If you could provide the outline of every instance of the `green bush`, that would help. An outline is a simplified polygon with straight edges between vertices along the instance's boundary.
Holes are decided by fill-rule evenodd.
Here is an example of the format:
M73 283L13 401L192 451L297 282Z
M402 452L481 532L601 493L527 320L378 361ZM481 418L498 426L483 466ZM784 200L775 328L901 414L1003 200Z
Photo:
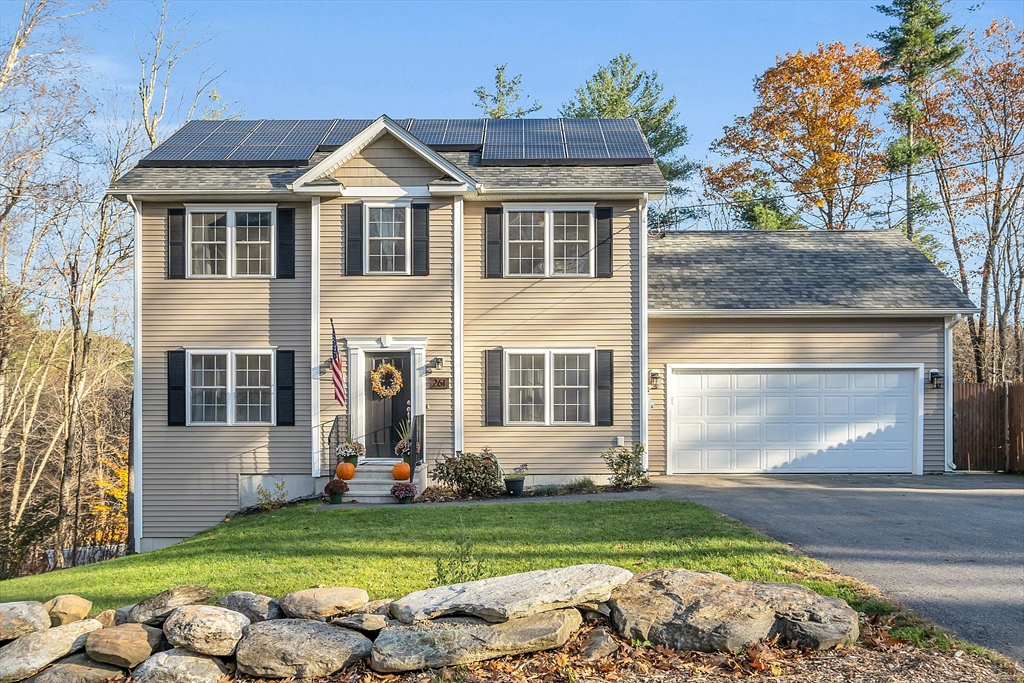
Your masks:
M562 487L565 492L570 493L579 494L590 493L598 491L599 487L591 477L579 477L566 484Z
M638 443L631 447L625 446L612 448L605 451L602 456L611 473L610 484L617 488L626 488L640 486L649 484L648 472L643 465L643 460L645 448L643 443Z
M451 489L460 497L491 497L499 495L504 489L500 466L490 449L485 447L480 453L458 452L453 456L443 456L436 461L430 473L432 477Z

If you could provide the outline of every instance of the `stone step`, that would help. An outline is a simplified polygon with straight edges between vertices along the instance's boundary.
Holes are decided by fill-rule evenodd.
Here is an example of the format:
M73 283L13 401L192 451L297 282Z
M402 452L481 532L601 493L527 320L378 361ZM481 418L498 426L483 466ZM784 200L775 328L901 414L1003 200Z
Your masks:
M345 503L383 504L398 504L399 501L386 492L382 495L372 494L366 494L350 491L350 493L342 495L342 501Z
M350 494L354 495L358 494L369 495L390 495L390 490L394 482L374 484L353 485L352 480L349 483Z

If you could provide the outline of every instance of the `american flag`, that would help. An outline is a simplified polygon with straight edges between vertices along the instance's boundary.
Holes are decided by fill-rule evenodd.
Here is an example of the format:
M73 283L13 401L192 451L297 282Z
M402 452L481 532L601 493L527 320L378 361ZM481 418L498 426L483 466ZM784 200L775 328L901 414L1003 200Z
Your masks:
M332 334L332 356L331 365L335 398L341 406L345 406L347 401L347 396L345 390L337 339L333 320L331 320Z

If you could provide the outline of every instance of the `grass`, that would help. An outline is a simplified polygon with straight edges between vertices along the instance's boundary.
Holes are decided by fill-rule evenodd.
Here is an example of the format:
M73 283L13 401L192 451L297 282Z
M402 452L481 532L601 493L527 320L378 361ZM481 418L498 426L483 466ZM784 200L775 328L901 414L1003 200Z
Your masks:
M58 594L73 593L94 601L93 612L132 603L180 583L207 584L218 596L233 590L249 590L278 597L295 590L322 585L347 585L365 588L373 599L397 597L428 586L435 573L435 557L451 552L457 535L470 533L474 551L497 575L583 563L607 563L638 571L665 566L720 571L736 578L802 583L822 593L847 599L855 609L893 609L859 583L831 572L826 566L723 515L696 504L670 501L598 501L498 504L471 506L403 506L316 511L312 503L232 520L163 550L87 566L0 582L0 601L46 600Z

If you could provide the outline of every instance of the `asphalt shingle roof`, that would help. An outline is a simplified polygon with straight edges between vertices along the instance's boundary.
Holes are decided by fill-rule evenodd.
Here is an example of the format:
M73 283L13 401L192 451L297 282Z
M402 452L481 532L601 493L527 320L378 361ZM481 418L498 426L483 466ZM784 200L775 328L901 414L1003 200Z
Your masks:
M649 309L654 310L788 310L807 311L832 309L974 309L975 305L897 230L866 230L862 231L710 231L673 233L649 242Z

